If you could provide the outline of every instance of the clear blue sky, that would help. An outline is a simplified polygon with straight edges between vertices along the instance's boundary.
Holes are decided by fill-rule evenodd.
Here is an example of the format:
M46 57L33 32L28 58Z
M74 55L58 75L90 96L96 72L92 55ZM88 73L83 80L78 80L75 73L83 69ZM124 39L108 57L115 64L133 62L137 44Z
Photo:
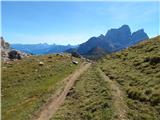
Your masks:
M142 28L144 28L145 32L151 37L155 36L159 34L159 14L158 2L81 2L44 2L40 1L34 2L12 2L2 1L2 35L8 42L13 43L46 43L53 44L51 43L62 44L79 44L83 42L88 40L91 36L98 36L101 34L106 34L107 30L111 28L117 28L124 24L128 24L131 28L132 32Z

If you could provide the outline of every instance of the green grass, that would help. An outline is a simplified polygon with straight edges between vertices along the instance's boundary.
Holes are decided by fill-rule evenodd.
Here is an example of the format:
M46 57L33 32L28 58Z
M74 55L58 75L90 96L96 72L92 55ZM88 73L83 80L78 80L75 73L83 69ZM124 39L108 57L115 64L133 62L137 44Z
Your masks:
M126 95L124 99L129 109L126 117L130 120L159 120L160 116L160 35L150 40L142 42L138 44L120 52L114 53L105 57L98 62L98 64L94 65L85 72L76 82L74 86L67 95L67 97L64 103L51 120L114 120L116 119L114 115L115 109L112 104L113 103L112 99L111 90L108 83L101 77L97 68L100 67L105 74L112 80L116 80L119 85ZM6 64L2 63L2 120L29 120L38 109L47 101L50 96L54 94L55 90L60 87L63 87L63 83L60 81L67 76L75 70L78 66L71 63L70 57L64 56L47 55L49 56L36 56L27 58L20 61L15 61L10 64ZM44 62L43 66L38 66L39 60Z
M120 84L122 88L126 93L126 101L129 108L128 114L128 118L131 120L159 120L160 116L160 36L159 36L150 40L142 42L125 50L109 55L105 57L101 60L99 61L99 65L104 72L111 78L109 79L115 80Z
M111 97L108 86L107 87L107 82L103 80L97 70L97 66L93 66L87 70L76 82L74 87L70 90L64 103L51 120L109 120L111 119L113 114L112 112L112 108L111 103L112 105L111 98Z
M48 55L44 56L34 56L18 61L13 61L9 64L2 63L2 120L27 120L31 118L33 116L34 112L38 110L48 99L54 92L57 88L62 86L61 80L70 74L79 66L72 64L70 57L66 55L62 56L51 55ZM39 66L39 61L45 62L43 66ZM80 62L79 58L77 60Z

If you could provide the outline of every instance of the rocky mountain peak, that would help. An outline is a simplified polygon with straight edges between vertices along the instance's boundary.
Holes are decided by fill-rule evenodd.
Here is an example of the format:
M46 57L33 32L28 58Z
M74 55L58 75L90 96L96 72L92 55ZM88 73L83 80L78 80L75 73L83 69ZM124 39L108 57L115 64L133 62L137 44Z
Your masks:
M122 25L119 29L129 29L131 28L127 25L126 24Z
M144 32L144 29L141 29L137 30L137 31L132 33L132 41L136 41L137 42L142 40L149 39L148 35Z
M131 36L131 31L128 25L123 25L119 28L115 29L111 29L107 32L105 36L106 40L106 41L113 42L117 45L124 44L128 44L129 40L130 42Z
M136 44L136 43L149 38L147 34L144 31L144 29L139 29L138 31L131 33L131 30L129 26L125 24L118 28L113 28L109 30L108 31L105 35L105 37L102 33L101 35L97 37L93 37L88 40L88 41L84 43L79 46L78 51L80 54L84 54L91 50L91 49L96 47L97 46L98 46L109 52L112 52L117 51L130 46Z
M105 37L102 33L99 37L100 38L104 38Z

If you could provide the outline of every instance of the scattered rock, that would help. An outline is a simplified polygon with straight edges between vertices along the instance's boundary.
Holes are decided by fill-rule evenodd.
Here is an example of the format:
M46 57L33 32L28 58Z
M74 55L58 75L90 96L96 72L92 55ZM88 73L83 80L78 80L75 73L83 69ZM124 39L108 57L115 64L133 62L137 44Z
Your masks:
M8 67L2 67L2 69L6 69Z
M83 57L81 59L84 61L87 59Z
M39 75L38 74L38 78L41 78L43 76Z
M77 52L73 52L72 51L71 56L79 58L81 58L81 55Z
M43 66L45 64L43 62L39 62L39 66Z
M88 62L90 62L90 60L88 59L85 60Z
M51 59L52 57L53 56L49 56L47 57Z
M48 62L54 62L52 60L48 60Z
M63 57L63 54L57 53L56 56L60 56Z
M9 59L12 59L10 60L15 59L20 59L18 60L22 59L22 58L19 52L15 50L11 50L8 54Z
M72 63L78 65L78 61L72 61Z

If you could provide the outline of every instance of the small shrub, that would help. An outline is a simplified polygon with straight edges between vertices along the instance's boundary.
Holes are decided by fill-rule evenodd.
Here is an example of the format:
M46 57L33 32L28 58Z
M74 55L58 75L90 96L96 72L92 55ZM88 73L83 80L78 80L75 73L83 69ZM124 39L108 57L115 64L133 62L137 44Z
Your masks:
M143 102L147 102L148 100L148 98L143 94L142 93L140 97L139 95L139 101Z
M150 101L152 105L158 105L160 102L160 94L159 93L155 93L151 95L153 96L150 97Z
M145 92L146 95L150 95L152 92L152 90L151 89L147 89Z
M127 90L127 93L129 98L138 100L139 98L142 94L142 92L136 89L130 88Z
M158 56L156 57L150 58L150 64L156 64L160 63L160 57Z
M148 57L144 59L144 62L148 62L152 65L154 65L160 63L160 57L158 56L154 56L156 57Z

